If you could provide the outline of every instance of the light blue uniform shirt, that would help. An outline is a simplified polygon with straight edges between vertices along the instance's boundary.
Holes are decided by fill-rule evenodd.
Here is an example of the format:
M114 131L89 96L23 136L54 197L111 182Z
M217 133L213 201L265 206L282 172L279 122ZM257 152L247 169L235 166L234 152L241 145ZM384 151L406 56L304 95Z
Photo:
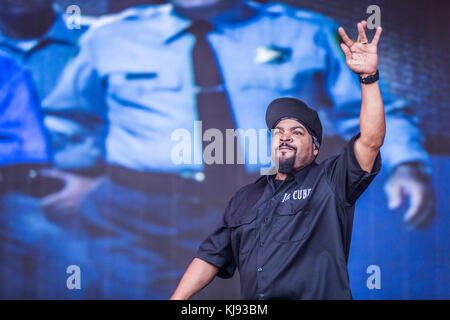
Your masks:
M175 164L170 154L179 141L171 141L172 132L183 127L194 137L194 123L198 118L191 52L195 41L194 35L183 32L192 22L175 13L171 4L132 8L90 29L81 40L81 52L67 68L57 88L45 103L45 110L68 118L73 113L90 125L86 127L86 139L91 139L93 151L84 158L96 161L95 155L103 156L108 163L142 171L156 171L180 173L201 171L204 165L192 163ZM319 14L278 4L262 5L251 4L251 9L246 5L239 6L235 14L215 22L215 29L207 36L216 54L223 76L237 128L248 129L266 129L265 111L270 101L281 96L297 96L319 112L326 135L338 134L348 140L359 128L359 114L361 103L361 92L358 78L347 66L336 39L337 25L331 20ZM428 157L421 145L422 135L415 125L400 113L405 103L383 94L387 116L387 134L382 151L384 163L389 168L407 161L428 161ZM251 18L239 22L239 13L255 11ZM274 47L279 59L269 59L267 53ZM246 164L248 171L256 171L260 166ZM199 139L192 144L201 145ZM97 125L101 119L104 126Z
M0 166L9 165L20 163L26 164L35 163L45 163L50 161L49 153L43 126L43 121L40 111L40 107L33 86L30 74L20 66L13 60L0 54Z
M42 100L53 90L58 80L60 74L69 60L75 56L77 52L77 42L83 31L76 29L70 30L68 29L62 16L57 12L57 17L54 23L48 31L41 38L28 40L25 41L20 39L10 38L0 31L0 52L10 56L19 61L30 69L35 84L38 97Z
M0 53L10 56L28 69L32 77L30 85L34 86L38 99L37 104L40 105L54 88L58 82L61 73L70 59L74 58L78 51L77 43L79 38L87 29L87 25L83 24L80 29L69 29L61 13L56 7L56 20L49 30L40 38L26 40L11 38L0 31ZM55 162L57 166L67 168L91 165L91 163L83 163L84 159L83 154L89 153L90 145L86 148L81 136L81 132L85 132L85 124L70 119L48 115L46 119L46 126L51 144Z

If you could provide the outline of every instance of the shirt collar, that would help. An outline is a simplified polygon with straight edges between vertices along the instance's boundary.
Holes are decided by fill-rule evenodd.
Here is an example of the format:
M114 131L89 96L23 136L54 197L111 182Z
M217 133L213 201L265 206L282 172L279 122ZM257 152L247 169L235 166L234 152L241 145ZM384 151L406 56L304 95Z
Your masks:
M311 169L312 168L317 166L318 165L315 160L314 161L296 173L295 174L294 176L297 183L298 184L302 183Z
M57 7L54 7L56 17L55 21L49 30L43 36L38 39L29 39L32 40L37 40L37 44L45 40L49 40L59 42L70 44L76 44L80 33L75 30L69 30L67 27L63 16ZM24 51L16 43L23 40L21 39L14 39L10 38L0 31L0 44L5 44L10 47L17 51Z
M315 160L314 161L305 167L294 174L288 174L286 180L290 180L295 178L296 183L299 184L303 182L311 168L315 167L318 165ZM274 181L272 180L275 180L276 174L272 175L267 175L267 182L270 184L274 185Z
M256 12L255 8L251 7L245 1L240 3L235 7L231 9L223 15L213 20L212 23L216 32L227 33L233 34L230 30L230 26L238 26L240 22L243 22L254 16ZM163 34L163 41L168 42L178 37L192 24L192 20L188 19L176 13L172 4L166 4L161 10L168 12L168 19L163 23L156 27L161 34ZM233 10L233 15L228 13Z
M162 20L155 24L153 22L151 25L152 32L156 36L158 36L159 40L163 42L169 42L175 38L192 23L190 20L179 15L177 15L172 6L174 5L168 4L161 6L160 11L162 14Z
M79 36L79 32L77 29L69 30L67 27L66 22L63 16L57 11L57 17L55 22L48 32L41 38L48 39L57 41L64 42L75 45L77 43Z

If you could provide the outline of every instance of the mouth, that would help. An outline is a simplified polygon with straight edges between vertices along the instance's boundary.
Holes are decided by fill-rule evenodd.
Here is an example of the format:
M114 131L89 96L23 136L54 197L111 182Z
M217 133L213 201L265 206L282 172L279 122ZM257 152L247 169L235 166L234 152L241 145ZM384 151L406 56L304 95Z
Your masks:
M293 151L297 150L295 148L285 144L281 144L283 145L280 145L278 149L280 150L278 151L289 150Z

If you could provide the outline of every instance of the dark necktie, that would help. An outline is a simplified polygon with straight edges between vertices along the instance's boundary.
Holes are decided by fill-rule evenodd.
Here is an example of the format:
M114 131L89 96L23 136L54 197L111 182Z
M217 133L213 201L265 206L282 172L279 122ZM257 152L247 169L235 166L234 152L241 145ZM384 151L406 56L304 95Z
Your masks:
M226 129L235 129L235 126L226 89L223 82L222 75L212 48L206 37L209 32L213 30L213 26L207 21L200 20L195 22L185 31L194 35L196 40L192 52L195 81L198 91L196 95L197 105L199 117L202 122L202 126L203 132L210 128L216 128L222 132L223 142L223 164L205 164L205 178L204 185L208 186L207 191L222 192L224 196L232 194L243 183L245 174L244 165L240 165L236 164L236 156L237 148L239 148L237 138L234 142L234 159L233 164L226 164L226 152L232 152L232 150L226 150L224 146L226 142ZM203 141L203 150L212 141Z

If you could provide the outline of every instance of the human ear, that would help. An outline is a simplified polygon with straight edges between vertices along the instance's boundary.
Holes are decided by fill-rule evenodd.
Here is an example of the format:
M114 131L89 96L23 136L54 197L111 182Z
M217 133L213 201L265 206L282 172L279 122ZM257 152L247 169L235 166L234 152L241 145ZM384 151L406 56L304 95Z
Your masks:
M316 145L313 143L313 153L316 158L317 156L319 151Z

